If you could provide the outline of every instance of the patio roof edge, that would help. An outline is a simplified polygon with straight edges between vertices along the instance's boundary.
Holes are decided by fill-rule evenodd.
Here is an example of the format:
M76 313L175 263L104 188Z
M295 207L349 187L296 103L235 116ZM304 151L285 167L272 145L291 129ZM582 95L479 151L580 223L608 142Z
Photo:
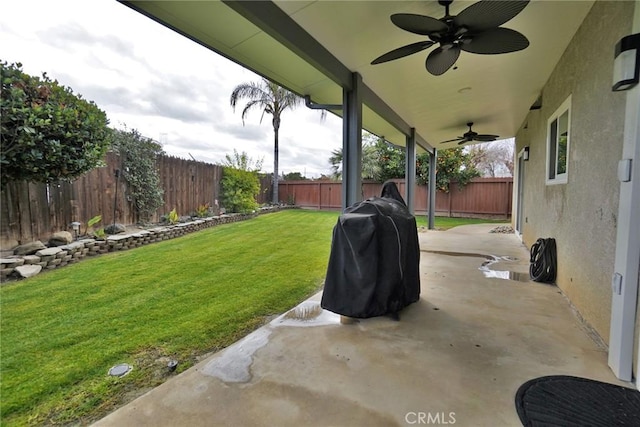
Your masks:
M270 0L252 1L222 0L222 2L248 20L320 71L343 88L351 89L353 72L340 61L288 15ZM405 135L409 135L412 127L408 124L371 89L363 83L362 87L363 103L370 107L373 111ZM420 135L416 135L416 143L425 150L432 153L434 148Z

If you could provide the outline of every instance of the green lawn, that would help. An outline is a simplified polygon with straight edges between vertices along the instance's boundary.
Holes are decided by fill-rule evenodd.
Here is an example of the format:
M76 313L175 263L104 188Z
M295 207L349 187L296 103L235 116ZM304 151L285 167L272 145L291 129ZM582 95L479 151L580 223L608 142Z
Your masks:
M435 217L434 225L437 230L444 230L463 225L487 223L506 224L510 223L510 221L506 219L499 219L495 220L478 218L440 217ZM424 215L416 216L416 220L418 227L427 227L428 225L427 217Z
M292 210L260 216L255 219L212 228L183 237L128 251L108 254L0 288L2 342L0 351L2 411L2 425L57 423L89 420L108 412L137 390L155 386L166 379L166 357L180 360L178 372L193 365L201 355L225 347L260 325L270 316L284 312L318 290L324 278L331 242L331 231L338 213ZM106 376L109 367L122 362L135 366L131 373L119 379Z
M2 425L87 423L104 415L142 392L163 382L170 375L165 367L170 357L179 360L178 373L192 366L204 355L227 346L262 324L270 317L284 312L320 289L324 277L331 244L331 232L339 213L304 210L291 210L260 216L251 220L215 227L179 238L128 251L106 254L0 288L1 330L0 362L2 407L0 413ZM131 373L121 378L108 377L107 370L120 362L135 366ZM446 228L452 219L457 224L479 222L475 220L436 218L436 227Z

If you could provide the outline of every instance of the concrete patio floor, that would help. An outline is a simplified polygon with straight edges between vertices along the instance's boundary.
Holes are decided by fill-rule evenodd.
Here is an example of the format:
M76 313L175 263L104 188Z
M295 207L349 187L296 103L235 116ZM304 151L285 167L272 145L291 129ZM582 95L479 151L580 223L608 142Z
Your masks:
M580 322L567 300L555 286L517 280L528 278L529 253L516 236L489 232L496 224L482 224L420 233L422 294L419 301L402 311L400 322L384 317L360 320L351 324L341 324L339 316L318 308L320 293L224 350L214 355L97 422L95 426L401 426L409 425L520 426L514 403L515 393L521 384L535 377L558 374L579 376L622 385L608 369L606 351L586 326Z

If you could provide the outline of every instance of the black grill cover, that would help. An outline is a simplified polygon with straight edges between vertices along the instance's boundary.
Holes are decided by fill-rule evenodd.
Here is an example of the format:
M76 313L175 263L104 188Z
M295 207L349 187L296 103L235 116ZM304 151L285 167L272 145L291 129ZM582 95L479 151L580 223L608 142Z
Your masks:
M384 185L381 197L374 197L348 207L340 217L334 228L331 251L321 304L323 308L348 317L365 318L389 314L395 314L408 305L418 300L420 295L419 268L420 255L416 222L414 217L407 208L394 183L389 182Z

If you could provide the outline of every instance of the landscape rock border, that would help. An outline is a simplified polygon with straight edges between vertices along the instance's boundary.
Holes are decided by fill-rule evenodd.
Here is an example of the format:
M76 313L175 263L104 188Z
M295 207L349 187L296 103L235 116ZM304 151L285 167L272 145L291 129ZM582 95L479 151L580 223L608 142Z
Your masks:
M202 218L188 222L165 226L159 226L127 234L109 235L105 240L89 239L83 239L64 245L41 249L31 255L16 255L0 258L0 280L3 284L33 276L43 271L55 269L75 263L88 256L94 256L111 252L126 250L174 238L215 226L254 218L260 214L278 211L291 207L279 207L275 206L262 208L257 212L249 214L228 214L210 217ZM24 266L31 266L27 268L19 268Z

